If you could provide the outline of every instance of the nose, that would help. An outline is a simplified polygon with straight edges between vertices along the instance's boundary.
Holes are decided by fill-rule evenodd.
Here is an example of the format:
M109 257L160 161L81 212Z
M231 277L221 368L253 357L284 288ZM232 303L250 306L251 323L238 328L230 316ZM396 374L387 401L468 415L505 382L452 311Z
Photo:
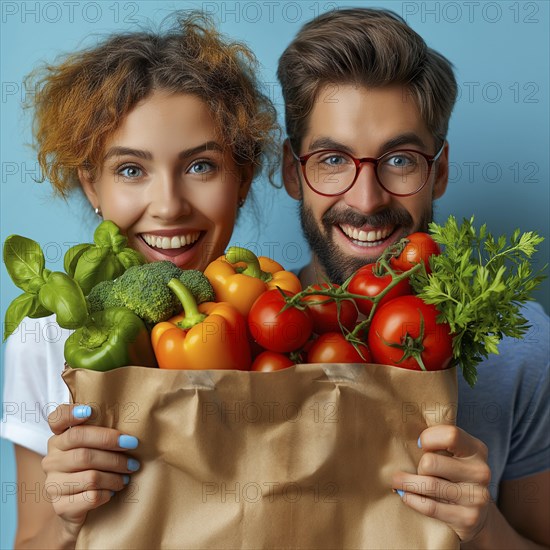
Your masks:
M371 214L387 206L391 199L391 195L385 191L377 181L374 164L368 162L363 162L360 167L359 173L353 186L344 195L344 199L347 205L360 212L367 214Z
M177 220L190 214L192 210L191 203L189 202L184 182L175 174L167 171L158 174L149 187L149 205L148 209L151 216L161 221L169 222Z

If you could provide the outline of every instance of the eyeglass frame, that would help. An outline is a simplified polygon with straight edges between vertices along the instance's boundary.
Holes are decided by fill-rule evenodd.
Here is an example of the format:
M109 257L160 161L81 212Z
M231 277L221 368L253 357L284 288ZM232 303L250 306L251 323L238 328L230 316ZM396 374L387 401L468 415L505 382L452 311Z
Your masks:
M438 160L442 153L446 143L445 139L439 151L435 155L431 156L413 149L398 149L387 152L377 158L369 157L357 158L350 154L344 151L336 149L322 149L300 156L296 155L290 146L290 149L295 159L300 163L305 181L309 188L317 194L328 197L340 196L349 191L354 185L358 177L363 164L370 163L374 165L374 171L377 183L388 193L394 196L403 197L411 196L416 194L424 188L430 177L433 164ZM378 173L378 166L381 159L393 153L398 153L401 152L406 152L419 154L424 157L428 164L428 170L426 178L423 184L416 190L412 192L403 194L393 192L388 190L381 182ZM342 191L337 193L323 193L314 188L308 179L305 168L308 160L313 156L320 153L328 153L330 152L344 154L352 159L355 165L355 177L349 186Z

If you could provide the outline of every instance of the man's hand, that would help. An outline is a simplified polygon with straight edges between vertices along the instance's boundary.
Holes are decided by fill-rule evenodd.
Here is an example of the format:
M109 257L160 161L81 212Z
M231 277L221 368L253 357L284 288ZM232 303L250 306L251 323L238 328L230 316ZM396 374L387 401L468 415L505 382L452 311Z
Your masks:
M419 463L417 475L403 472L394 473L392 484L393 488L404 492L402 499L405 504L425 515L443 521L455 531L463 543L474 538L483 528L487 520L489 507L491 500L488 487L491 477L490 469L487 463L488 450L484 443L455 426L440 425L428 428L423 431L419 439L419 444L424 451Z

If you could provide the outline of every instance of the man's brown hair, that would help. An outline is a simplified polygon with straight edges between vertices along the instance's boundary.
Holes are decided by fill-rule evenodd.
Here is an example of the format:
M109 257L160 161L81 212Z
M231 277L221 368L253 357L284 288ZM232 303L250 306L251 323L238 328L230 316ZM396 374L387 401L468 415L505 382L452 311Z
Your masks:
M428 47L423 39L398 15L388 10L378 9L357 8L332 11L324 14L306 24L281 56L277 73L284 97L286 130L293 150L299 154L302 139L307 127L308 118L320 90L328 84L340 85L349 84L376 87L399 84L405 86L414 99L426 124L438 147L443 143L447 133L449 120L457 95L457 86L451 63L445 57Z

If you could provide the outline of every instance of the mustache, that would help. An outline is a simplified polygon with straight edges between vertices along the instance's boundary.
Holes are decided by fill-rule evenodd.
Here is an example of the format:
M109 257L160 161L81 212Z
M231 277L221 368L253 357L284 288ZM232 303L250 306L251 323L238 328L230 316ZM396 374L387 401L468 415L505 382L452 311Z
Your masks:
M331 225L342 224L350 225L356 227L361 227L367 225L374 227L383 227L391 225L412 226L413 220L410 214L406 210L390 209L386 209L371 215L366 215L350 209L343 211L329 209L321 218L322 223L326 227Z

